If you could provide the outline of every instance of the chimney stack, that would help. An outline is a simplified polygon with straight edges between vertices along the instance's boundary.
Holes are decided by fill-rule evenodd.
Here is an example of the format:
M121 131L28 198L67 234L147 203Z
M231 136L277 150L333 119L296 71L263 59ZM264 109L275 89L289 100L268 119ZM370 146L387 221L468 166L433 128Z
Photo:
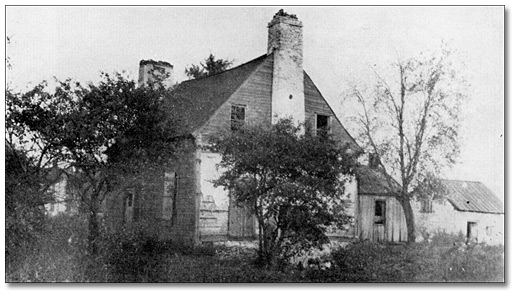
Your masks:
M305 123L304 81L303 62L303 43L302 24L295 15L290 15L281 10L274 15L273 19L268 25L268 54L273 54L274 61L273 66L272 99L272 122L275 123L282 118L292 118L295 124L301 123Z
M162 80L165 86L169 87L173 86L173 80L171 76L173 71L173 65L167 62L162 61L146 60L141 60L140 63L139 71L138 86L140 87L146 84L153 82L157 80Z

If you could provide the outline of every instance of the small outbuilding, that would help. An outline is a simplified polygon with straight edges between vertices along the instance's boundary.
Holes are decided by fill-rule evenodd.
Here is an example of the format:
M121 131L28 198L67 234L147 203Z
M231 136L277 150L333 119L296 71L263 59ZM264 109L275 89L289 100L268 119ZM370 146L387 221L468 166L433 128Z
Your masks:
M421 233L420 237L424 239L434 234L440 232L444 233L464 235L467 242L476 242L496 245L504 243L504 207L502 201L489 189L481 182L473 181L451 180L440 179L441 183L446 193L441 197L436 197L418 202L415 207L417 230Z
M358 191L355 204L355 208L356 236L360 239L379 242L402 242L407 241L407 230L405 217L403 209L396 197L399 189L399 184L394 180L388 180L377 166L360 166L357 171Z

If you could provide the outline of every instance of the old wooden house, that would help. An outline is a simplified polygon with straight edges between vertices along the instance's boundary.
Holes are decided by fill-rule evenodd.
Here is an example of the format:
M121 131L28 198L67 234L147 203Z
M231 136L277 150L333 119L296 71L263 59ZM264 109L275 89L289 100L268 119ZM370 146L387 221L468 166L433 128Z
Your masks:
M417 230L421 233L420 238L426 239L438 232L445 233L462 235L469 242L474 242L485 243L495 245L504 243L504 207L502 201L490 190L483 183L475 181L447 180L443 179L441 182L446 194L439 198L435 197L419 201L415 204L414 208Z
M267 53L248 62L218 74L182 82L177 88L174 97L170 98L172 116L182 123L179 135L184 137L184 153L178 158L175 166L158 175L152 182L129 189L106 204L106 219L115 227L140 227L159 237L174 239L188 243L196 243L226 239L255 237L257 229L254 218L249 210L237 207L223 188L215 187L211 181L220 176L216 166L221 160L220 155L202 149L212 135L231 131L247 123L274 123L281 118L291 117L294 121L307 124L312 133L325 129L341 142L349 144L352 151L363 151L339 120L308 74L303 69L303 46L302 23L294 16L278 12L268 25ZM402 231L402 212L385 190L375 186L373 176L377 169L367 169L361 173L359 184L355 179L346 197L352 201L351 214L358 217L349 228L348 236L352 237L354 233L376 240L404 241L406 233ZM139 82L147 82L148 69L162 73L170 73L172 67L168 62L141 61Z

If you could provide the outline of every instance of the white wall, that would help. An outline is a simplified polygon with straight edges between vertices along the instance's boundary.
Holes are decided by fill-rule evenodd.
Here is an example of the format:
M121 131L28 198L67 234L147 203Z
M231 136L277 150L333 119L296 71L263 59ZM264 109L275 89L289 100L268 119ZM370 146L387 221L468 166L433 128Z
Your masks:
M222 187L215 187L212 181L218 178L221 174L221 172L217 170L216 165L220 163L221 159L221 155L217 153L203 152L201 154L201 167L200 171L201 177L201 182L202 201L200 205L200 225L201 235L227 235L228 220L229 200L228 192Z
M466 236L468 222L477 222L477 241L493 245L504 244L504 214L493 214L473 212L462 212L455 210L453 206L447 200L443 201L433 202L433 213L420 213L420 203L416 202L413 205L415 214L416 226L416 230L418 234L418 240L423 240L426 235L419 235L420 231L424 230L428 233L434 233L437 231L456 234L461 233Z

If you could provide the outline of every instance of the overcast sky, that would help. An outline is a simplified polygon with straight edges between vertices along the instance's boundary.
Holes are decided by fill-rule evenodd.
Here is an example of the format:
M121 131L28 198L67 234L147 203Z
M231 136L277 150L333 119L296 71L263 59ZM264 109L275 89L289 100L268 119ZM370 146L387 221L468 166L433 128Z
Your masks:
M140 59L164 60L174 65L174 81L185 81L184 68L203 59L212 53L217 57L233 60L235 67L265 53L267 45L267 24L280 8L297 15L304 25L304 67L323 94L341 116L340 103L348 82L362 80L370 74L372 65L386 65L395 61L398 57L406 58L427 50L438 49L443 41L458 52L470 85L470 100L464 108L460 163L445 174L445 178L482 181L502 199L504 190L504 16L502 7L247 7L191 8L178 7L6 7L6 33L13 41L6 47L13 66L7 73L7 78L13 88L22 89L44 80L72 78L81 82L97 81L100 72L126 71L136 81Z

